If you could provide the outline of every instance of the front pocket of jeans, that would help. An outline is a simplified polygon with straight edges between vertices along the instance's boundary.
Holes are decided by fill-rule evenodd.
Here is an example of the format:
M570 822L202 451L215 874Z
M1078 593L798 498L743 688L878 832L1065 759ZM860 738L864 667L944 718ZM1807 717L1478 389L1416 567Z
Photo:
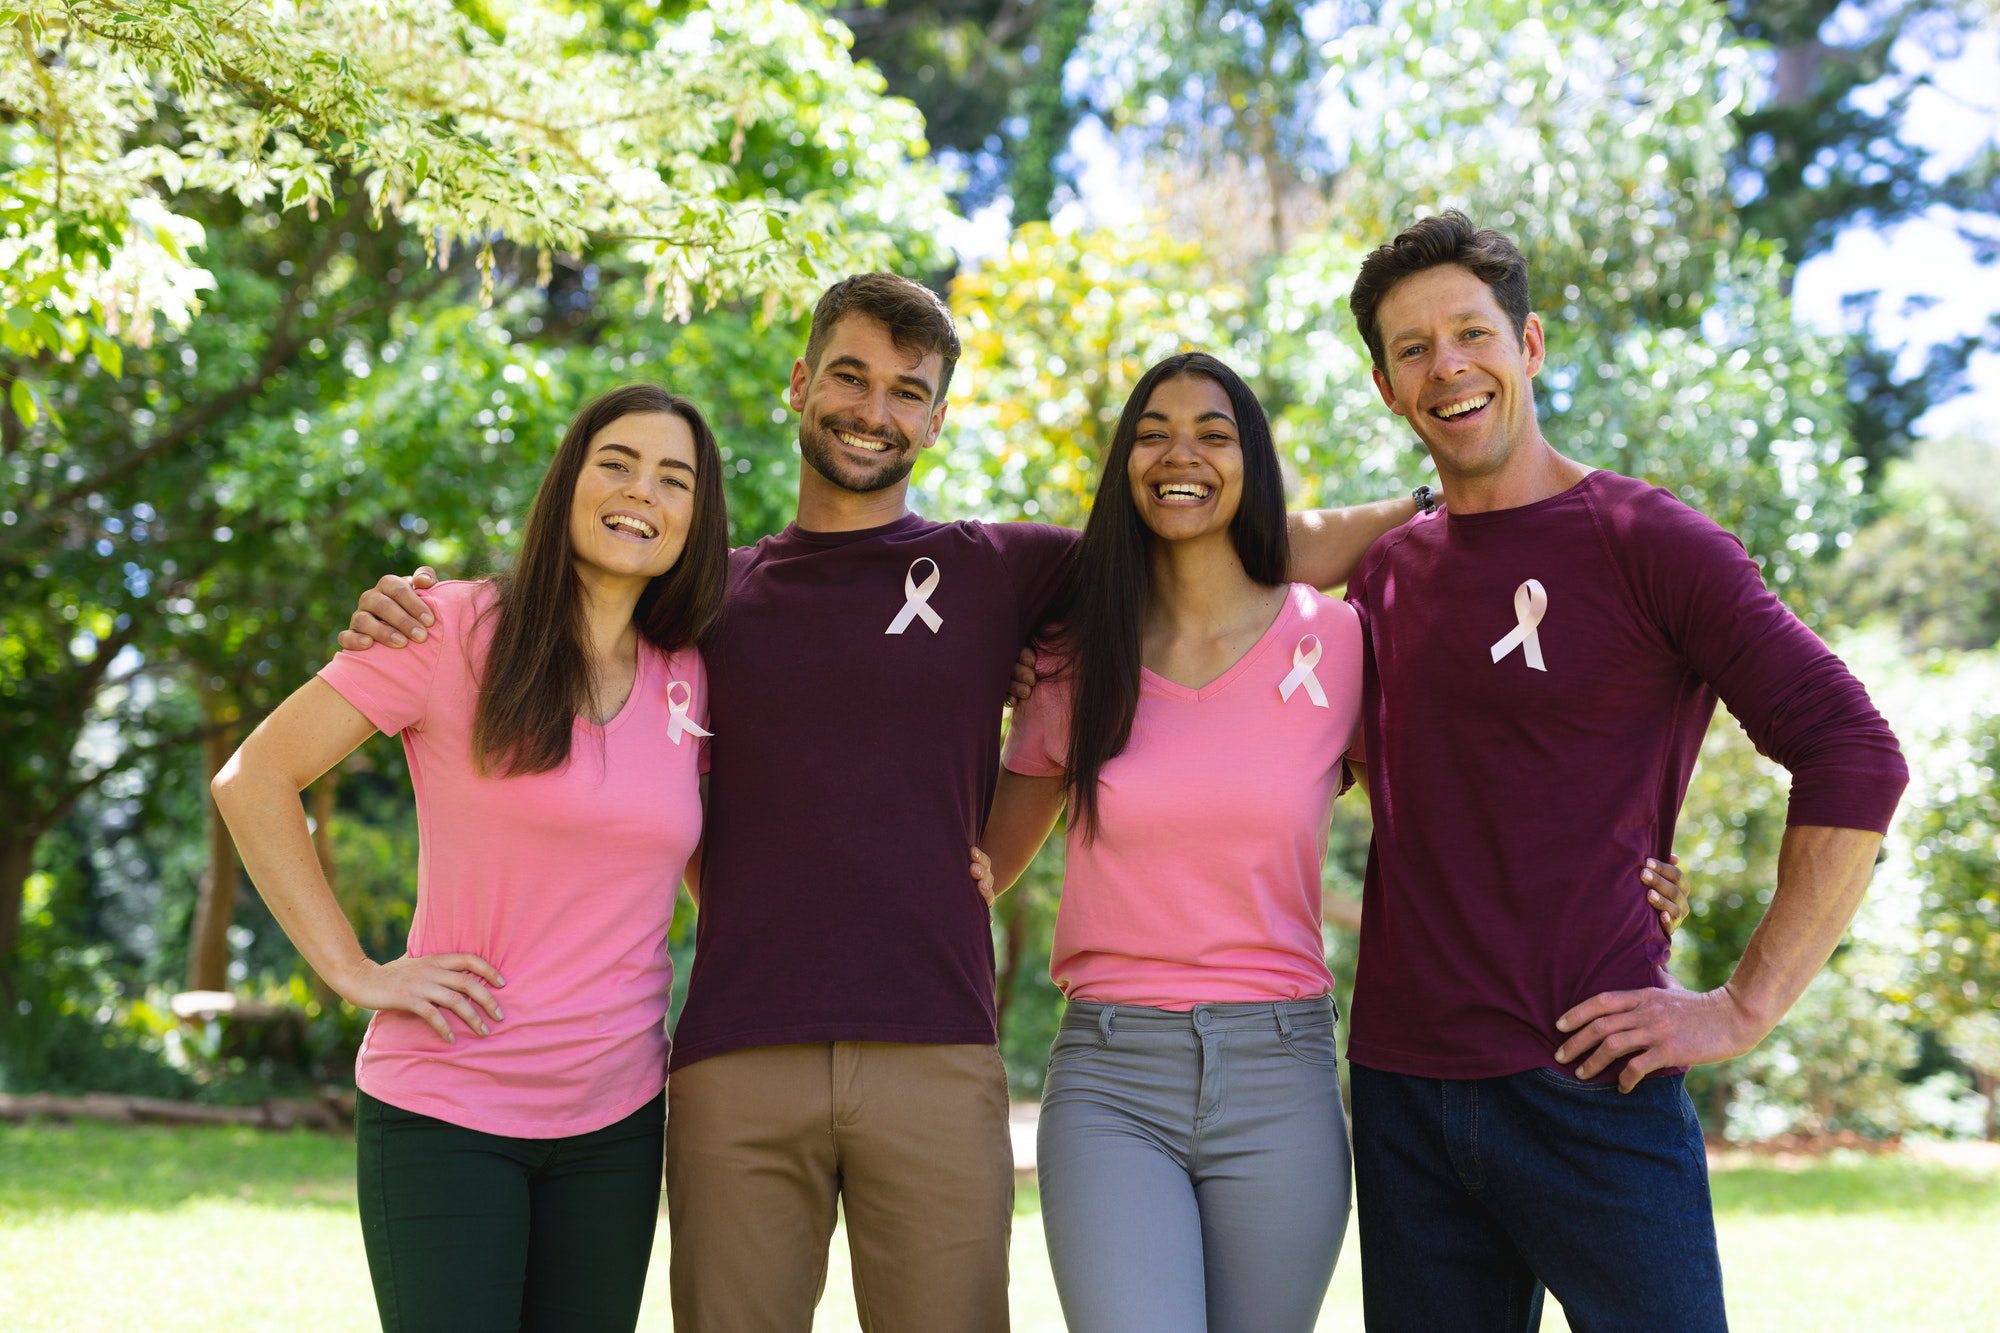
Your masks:
M1288 1053L1303 1063L1324 1068L1338 1068L1339 1058L1335 1024L1328 1024L1309 1028L1296 1028L1281 1038L1281 1044Z
M1533 1072L1545 1082L1559 1088L1572 1092L1589 1093L1618 1092L1618 1085L1615 1080L1601 1083L1585 1081L1546 1067L1537 1067Z
M1096 1034L1076 1029L1064 1029L1059 1031L1052 1044L1046 1068L1053 1070L1059 1063L1072 1059L1088 1051L1101 1049L1101 1044Z

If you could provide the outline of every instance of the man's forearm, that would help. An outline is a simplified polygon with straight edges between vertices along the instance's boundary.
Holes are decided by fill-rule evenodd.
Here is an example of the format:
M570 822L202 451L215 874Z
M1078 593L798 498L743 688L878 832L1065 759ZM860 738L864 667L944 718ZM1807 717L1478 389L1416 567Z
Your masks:
M1781 845L1776 887L1770 904L1726 987L1745 1012L1761 1026L1760 1039L1779 1023L1831 955L1856 915L1874 866L1882 835L1867 831L1819 826L1788 827Z
M1341 508L1295 512L1288 515L1288 534L1291 551L1289 579L1323 589L1343 585L1349 580L1370 546L1384 533L1408 521L1416 512L1414 500L1403 498Z

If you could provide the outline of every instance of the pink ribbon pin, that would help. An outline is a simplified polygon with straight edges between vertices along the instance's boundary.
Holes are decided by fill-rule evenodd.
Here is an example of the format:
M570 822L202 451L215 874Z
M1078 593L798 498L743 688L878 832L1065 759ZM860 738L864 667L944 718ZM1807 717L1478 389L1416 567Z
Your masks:
M669 707L668 738L677 746L681 744L683 736L689 734L702 737L710 737L713 733L705 729L692 719L689 712L692 700L692 689L685 681L675 680L669 684L667 692Z
M1313 706L1324 709L1329 706L1326 696L1313 671L1321 659L1323 646L1316 635L1306 635L1299 641L1294 650L1292 668L1279 685L1281 699L1288 702L1293 693L1303 686Z

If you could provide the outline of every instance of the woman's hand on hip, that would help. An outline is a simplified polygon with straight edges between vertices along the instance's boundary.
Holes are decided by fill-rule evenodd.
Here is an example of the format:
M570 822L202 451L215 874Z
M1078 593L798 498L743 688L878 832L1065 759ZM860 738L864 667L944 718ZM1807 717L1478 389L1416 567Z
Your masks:
M335 985L342 997L358 1007L381 1011L403 1011L421 1018L448 1043L455 1043L455 1036L445 1014L455 1014L468 1030L480 1036L491 1035L484 1014L499 1022L505 1017L489 987L502 987L506 984L496 969L479 956L463 952L423 956L406 955L383 965L366 960Z

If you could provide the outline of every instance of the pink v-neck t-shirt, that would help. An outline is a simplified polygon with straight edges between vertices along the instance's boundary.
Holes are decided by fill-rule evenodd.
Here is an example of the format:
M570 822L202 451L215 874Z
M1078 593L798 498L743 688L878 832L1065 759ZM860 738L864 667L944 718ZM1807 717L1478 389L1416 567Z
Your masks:
M410 954L470 952L490 962L508 983L495 994L505 1015L484 1038L464 1031L452 1015L456 1044L448 1044L413 1014L385 1010L374 1015L357 1061L357 1086L386 1103L476 1130L515 1137L554 1138L589 1132L621 1120L662 1091L668 1064L667 1014L671 973L667 938L679 880L700 834L699 735L674 724L670 694L697 726L707 721L707 688L701 656L691 648L666 655L641 642L634 688L619 713L603 727L578 719L568 762L557 770L528 776L482 775L471 748L478 684L491 635L494 589L487 583L446 582L423 595L438 620L426 642L395 651L340 652L319 675L384 733L401 735L415 793L420 839Z
M1305 585L1294 585L1271 627L1231 668L1198 690L1145 671L1129 743L1100 773L1100 828L1088 843L1073 825L1068 835L1066 875L1052 947L1051 975L1068 999L1186 1011L1204 1003L1280 1001L1318 996L1332 990L1321 931L1321 873L1332 801L1342 787L1344 754L1355 735L1359 715L1362 635L1354 609ZM1029 776L1058 776L1066 770L1070 693L1060 670L1017 709L1003 755L1007 769Z

